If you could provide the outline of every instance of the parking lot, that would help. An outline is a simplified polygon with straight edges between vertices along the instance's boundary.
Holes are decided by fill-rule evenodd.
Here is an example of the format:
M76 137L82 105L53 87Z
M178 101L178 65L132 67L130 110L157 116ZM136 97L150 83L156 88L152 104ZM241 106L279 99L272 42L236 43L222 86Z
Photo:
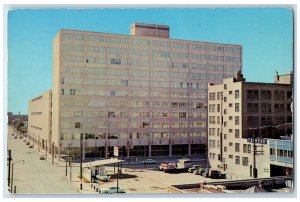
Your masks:
M59 193L64 194L98 194L91 185L90 183L83 183L83 190L79 190L80 185L79 174L80 170L79 163L74 163L72 166L72 178L70 181L70 170L68 166L68 176L65 176L65 162L56 160L55 158L54 165L52 165L52 159L50 154L44 161L39 159L40 155L46 153L43 151L38 151L37 146L30 148L23 139L15 138L9 132L8 139L8 148L12 150L13 162L20 160L25 160L25 164L19 163L15 165L14 172L14 183L17 187L17 194L55 194ZM160 171L156 171L154 168L158 166L158 164L147 164L145 169L144 164L137 163L139 164L123 165L122 169L122 173L136 176L135 178L121 179L119 181L119 186L125 189L126 193L131 194L161 194L168 193L168 185L199 183L205 181L217 181L214 179L207 178L191 173L185 173L171 174ZM101 182L95 186L101 189L117 185L117 179L112 179L108 182ZM114 166L107 166L106 169L109 175L114 173Z

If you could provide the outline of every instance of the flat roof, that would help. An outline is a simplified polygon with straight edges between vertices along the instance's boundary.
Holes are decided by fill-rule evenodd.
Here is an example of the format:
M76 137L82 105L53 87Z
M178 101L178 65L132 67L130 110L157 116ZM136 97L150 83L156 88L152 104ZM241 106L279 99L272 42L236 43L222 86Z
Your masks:
M110 164L123 162L125 160L120 160L113 158L110 159L98 160L86 163L84 163L82 164L83 168L91 167L95 167L99 166L106 165Z

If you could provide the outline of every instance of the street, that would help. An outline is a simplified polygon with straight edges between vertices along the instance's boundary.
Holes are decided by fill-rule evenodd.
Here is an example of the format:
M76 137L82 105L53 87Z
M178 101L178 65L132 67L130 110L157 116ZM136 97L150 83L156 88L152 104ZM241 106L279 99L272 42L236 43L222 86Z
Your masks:
M56 165L52 165L50 160L40 160L38 150L36 144L34 148L30 148L23 139L14 139L11 128L10 127L8 138L8 149L12 149L12 162L20 161L14 165L13 182L13 186L16 186L16 193L19 194L81 194L74 186L71 182L69 182L65 176L64 167L60 167ZM24 165L20 160L24 160L25 161ZM50 155L47 156L50 158Z

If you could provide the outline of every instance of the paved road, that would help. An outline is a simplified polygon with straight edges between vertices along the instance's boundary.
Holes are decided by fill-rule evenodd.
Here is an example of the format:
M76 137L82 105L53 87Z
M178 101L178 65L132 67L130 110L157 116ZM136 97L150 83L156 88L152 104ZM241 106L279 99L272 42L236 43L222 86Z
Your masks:
M11 135L12 132L10 128L8 138L8 149L12 149L12 157L14 162L21 160L25 160L25 165L20 162L14 165L14 182L13 184L17 186L17 194L79 194L80 192L76 189L72 183L68 181L66 177L65 178L64 168L56 165L51 165L51 161L39 160L39 155L37 147L31 148L21 139L14 139L14 136Z

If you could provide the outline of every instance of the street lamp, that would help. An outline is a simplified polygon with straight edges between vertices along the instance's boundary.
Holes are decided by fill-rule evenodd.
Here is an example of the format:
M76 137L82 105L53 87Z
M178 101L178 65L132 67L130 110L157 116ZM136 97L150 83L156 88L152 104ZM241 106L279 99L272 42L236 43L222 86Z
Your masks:
M20 160L16 162L13 162L12 165L12 170L11 183L11 192L12 194L13 186L13 171L14 165L20 162L23 162L24 165L25 161L26 160Z

